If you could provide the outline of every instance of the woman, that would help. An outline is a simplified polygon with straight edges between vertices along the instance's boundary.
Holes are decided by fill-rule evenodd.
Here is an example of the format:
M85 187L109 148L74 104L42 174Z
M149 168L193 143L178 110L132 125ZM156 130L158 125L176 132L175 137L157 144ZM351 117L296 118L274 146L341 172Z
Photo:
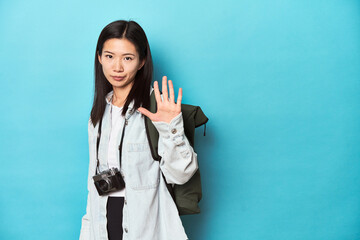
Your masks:
M181 109L182 89L179 90L176 104L173 85L171 80L167 81L166 75L162 80L162 96L159 90L158 82L154 81L154 88L151 88L153 69L151 54L147 38L142 28L135 21L116 21L107 25L102 31L98 39L95 58L95 89L93 106L88 124L89 144L89 154L90 158L88 180L88 194L86 212L82 219L80 239L87 240L113 239L146 240L188 240L175 204L167 188L166 183L182 184L188 181L198 168L197 156L184 133ZM99 192L100 180L95 184L94 175L101 176L99 173L109 172L110 168L118 168L125 183L125 188L119 187L105 193ZM159 146L158 151L161 158L160 162L153 159L150 150L145 128L144 117L149 117L159 133ZM155 90L157 105L157 113L150 113L147 109L150 103L149 94ZM101 137L97 142L97 135L101 121Z

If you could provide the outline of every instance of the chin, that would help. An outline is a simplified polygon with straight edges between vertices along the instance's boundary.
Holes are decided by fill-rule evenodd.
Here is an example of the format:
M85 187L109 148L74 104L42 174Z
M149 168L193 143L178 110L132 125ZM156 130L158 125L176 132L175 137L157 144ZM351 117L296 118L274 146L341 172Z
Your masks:
M127 87L133 83L134 82L130 82L124 81L125 82L121 81L123 82L116 82L112 85L115 87L123 88Z

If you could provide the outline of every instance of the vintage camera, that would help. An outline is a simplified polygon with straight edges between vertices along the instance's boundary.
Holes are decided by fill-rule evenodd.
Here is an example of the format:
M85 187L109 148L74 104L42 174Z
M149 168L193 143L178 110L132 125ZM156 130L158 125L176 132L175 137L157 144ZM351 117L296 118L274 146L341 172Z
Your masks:
M94 176L93 177L94 183L98 192L100 196L103 195L116 191L121 190L125 187L125 183L121 174L117 168L111 168L109 169L104 171Z

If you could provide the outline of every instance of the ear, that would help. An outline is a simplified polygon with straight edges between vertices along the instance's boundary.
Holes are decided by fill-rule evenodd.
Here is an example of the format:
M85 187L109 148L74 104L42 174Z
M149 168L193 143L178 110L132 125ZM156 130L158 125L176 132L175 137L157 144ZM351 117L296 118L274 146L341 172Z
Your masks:
M144 58L141 63L139 68L137 69L140 70L142 68L145 63L146 60Z
M97 52L98 60L100 63L101 64L102 64L101 59L101 55L100 57L99 52Z

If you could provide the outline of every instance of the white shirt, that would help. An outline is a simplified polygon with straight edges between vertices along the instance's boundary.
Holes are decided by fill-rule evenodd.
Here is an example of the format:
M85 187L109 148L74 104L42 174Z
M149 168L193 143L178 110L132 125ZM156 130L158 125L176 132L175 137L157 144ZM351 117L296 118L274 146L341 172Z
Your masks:
M118 145L121 143L116 140L120 138L121 138L122 131L125 120L124 116L121 115L121 114L123 107L118 107L113 104L111 99L110 101L111 107L110 111L111 115L111 130L109 142L108 153L108 162L109 168L115 167L120 171L119 153ZM117 197L124 197L125 195L125 189L121 189L123 190L113 192L109 194L108 195L108 196Z

